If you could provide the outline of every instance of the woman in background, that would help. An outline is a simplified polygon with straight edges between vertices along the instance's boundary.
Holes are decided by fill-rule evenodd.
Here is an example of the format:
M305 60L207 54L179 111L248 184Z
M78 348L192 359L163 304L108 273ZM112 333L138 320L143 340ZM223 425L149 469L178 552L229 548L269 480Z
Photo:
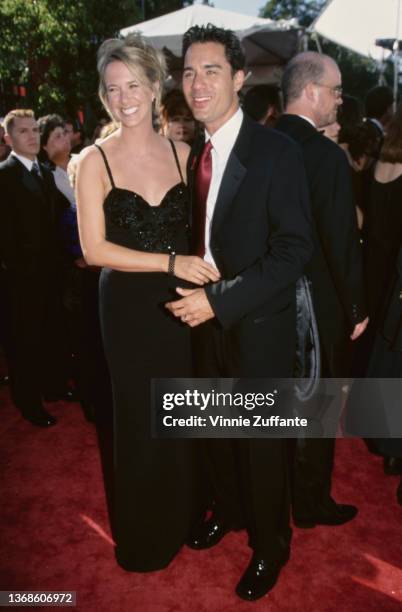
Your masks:
M170 138L174 141L183 141L191 145L195 137L196 122L186 101L182 92L178 90L172 90L163 97L160 115L161 128L161 132L166 138Z

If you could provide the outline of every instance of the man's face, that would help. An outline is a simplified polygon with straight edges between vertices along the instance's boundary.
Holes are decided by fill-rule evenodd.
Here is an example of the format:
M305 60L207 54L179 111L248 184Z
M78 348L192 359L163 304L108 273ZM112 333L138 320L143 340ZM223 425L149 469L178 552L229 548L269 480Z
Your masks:
M195 118L204 124L210 134L218 130L236 111L238 107L238 99L237 92L241 89L244 79L244 71L239 71L232 75L232 68L225 55L225 50L223 44L212 42L192 44L187 51L184 61L183 82L183 91L189 106Z
M342 103L342 92L341 88L342 84L340 71L335 63L327 62L322 76L318 83L315 83L316 93L313 110L315 115L315 122L317 127L323 127L336 121L337 117L337 109Z
M15 117L13 126L9 134L6 134L5 138L7 142L12 148L14 152L29 159L34 160L40 149L40 136L37 121L31 117Z

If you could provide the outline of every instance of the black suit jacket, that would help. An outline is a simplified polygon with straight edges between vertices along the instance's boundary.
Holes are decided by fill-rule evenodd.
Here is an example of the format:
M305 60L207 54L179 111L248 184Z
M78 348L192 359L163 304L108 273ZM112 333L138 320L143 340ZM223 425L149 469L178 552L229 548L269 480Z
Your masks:
M0 258L6 269L9 280L13 283L24 283L26 290L39 290L38 284L46 282L50 275L57 273L60 263L59 223L62 204L55 185L52 173L44 166L40 165L43 180L39 182L14 155L10 155L0 166Z
M301 146L308 179L314 224L314 254L306 268L306 272L312 283L313 300L321 339L329 362L333 363L334 346L344 346L355 325L367 316L362 266L362 248L359 236L353 194L350 168L346 157L341 148L320 133L306 120L296 115L285 114L279 120L275 128L291 137Z
M218 321L227 332L227 338L235 364L233 371L240 375L259 376L291 376L294 356L295 332L295 285L312 253L309 201L304 169L299 149L292 141L275 131L262 127L245 115L236 141L229 158L218 194L211 229L210 247L223 280L206 287L206 293ZM189 161L189 181L192 194L199 147L194 149Z

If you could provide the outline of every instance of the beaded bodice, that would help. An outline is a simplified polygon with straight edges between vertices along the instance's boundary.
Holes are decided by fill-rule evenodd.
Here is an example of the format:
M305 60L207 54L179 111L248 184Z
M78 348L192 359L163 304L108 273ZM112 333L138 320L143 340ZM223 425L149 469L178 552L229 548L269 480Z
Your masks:
M139 194L130 190L117 187L114 182L106 157L101 147L98 147L104 159L112 187L105 199L104 204L106 239L111 242L134 249L151 252L164 253L174 252L183 254L188 253L189 237L189 230L188 191L183 179L173 142L171 142L181 180L167 191L159 205L155 206L151 205Z
M151 206L137 193L127 190L114 187L107 196L104 203L104 209L106 224L106 238L110 241L131 248L151 252L168 253L172 251L178 252L183 251L182 244L184 240L188 241L189 230L188 221L188 198L186 185L182 182L173 186L165 195L159 206Z

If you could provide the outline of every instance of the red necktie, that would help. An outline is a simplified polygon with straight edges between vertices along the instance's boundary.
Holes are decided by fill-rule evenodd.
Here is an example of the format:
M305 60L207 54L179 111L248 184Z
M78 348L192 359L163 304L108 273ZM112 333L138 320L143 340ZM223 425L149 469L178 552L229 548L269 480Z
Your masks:
M207 206L207 200L212 174L212 159L211 154L212 144L210 139L204 146L196 172L195 181L196 205L193 217L193 233L195 249L195 254L203 258L205 254L205 230Z

